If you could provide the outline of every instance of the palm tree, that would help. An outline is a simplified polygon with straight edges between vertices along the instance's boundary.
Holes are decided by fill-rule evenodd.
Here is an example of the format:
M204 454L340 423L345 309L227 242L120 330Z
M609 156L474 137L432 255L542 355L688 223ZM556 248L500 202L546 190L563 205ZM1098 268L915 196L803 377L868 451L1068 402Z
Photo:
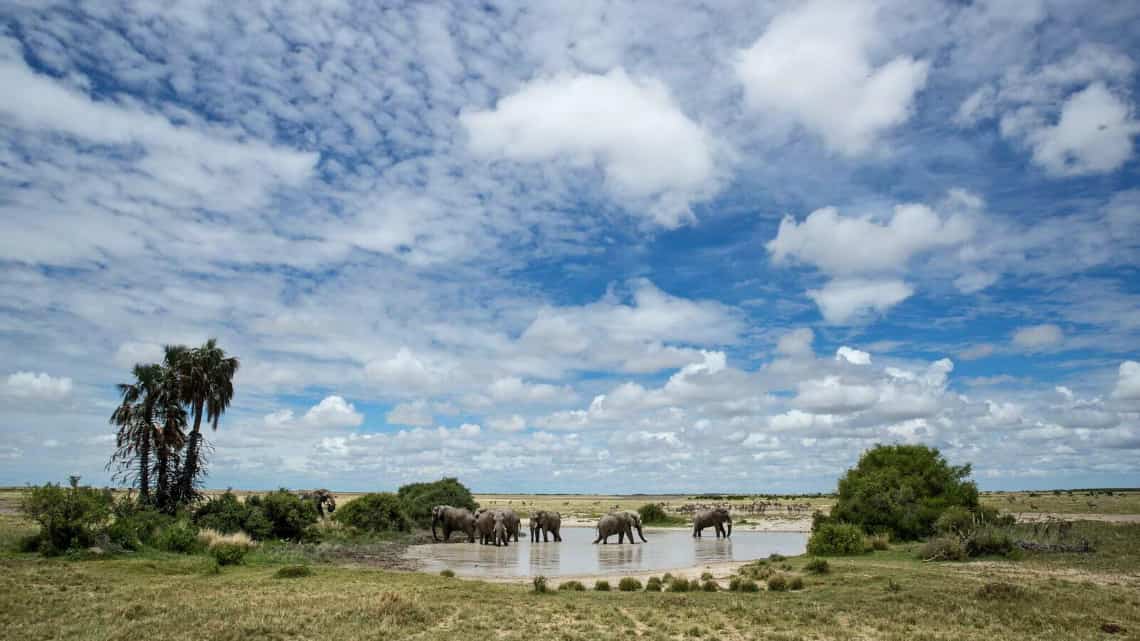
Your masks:
M203 417L212 424L212 429L216 431L220 417L225 412L233 398L233 378L239 367L239 360L235 357L227 357L224 351L216 345L216 339L210 339L200 347L192 349L173 350L174 363L168 363L177 373L180 401L190 407L193 423L182 464L180 481L177 489L179 501L187 501L193 498L195 481L202 472L201 452L202 442L201 425ZM168 349L167 357L173 356Z
M160 386L160 393L155 403L157 429L155 435L155 469L157 477L156 494L156 505L160 510L172 512L178 503L178 496L176 485L180 468L180 453L186 442L185 428L187 421L187 414L182 404L177 370L167 365L162 368L163 376ZM176 362L180 351L184 351L183 347L167 347L166 363Z
M127 478L133 477L139 485L140 499L144 502L150 502L150 474L156 433L155 408L160 395L163 378L163 366L155 364L148 365L136 364L133 370L136 382L118 385L122 400L110 417L110 423L119 427L116 442L117 448L108 466L117 462Z

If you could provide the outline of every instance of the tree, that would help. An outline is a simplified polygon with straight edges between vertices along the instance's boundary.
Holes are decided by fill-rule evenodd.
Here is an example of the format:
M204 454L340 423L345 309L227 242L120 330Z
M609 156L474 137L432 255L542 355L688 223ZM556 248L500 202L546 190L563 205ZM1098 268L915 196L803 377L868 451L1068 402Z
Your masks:
M189 501L194 497L196 483L204 473L201 426L203 418L210 422L213 430L217 430L219 420L230 404L234 395L233 378L239 367L239 360L235 357L227 357L223 349L217 346L216 339L211 338L200 347L191 349L177 348L167 351L167 357L174 360L166 364L176 372L181 402L189 407L193 422L181 468L181 474L177 489L179 501Z
M960 506L973 511L978 510L978 492L975 484L969 480L971 465L951 466L936 449L921 445L879 445L863 453L857 465L846 472L839 482L838 500L828 520L855 524L870 532L888 531L897 540L911 540L928 536L933 532L936 519L949 507Z
M147 365L137 364L132 368L136 382L118 385L122 401L108 420L119 428L116 439L116 450L108 464L109 467L117 464L120 468L119 476L138 483L140 498L143 502L151 502L151 488L150 477L156 432L156 405L160 397L163 378L163 367L156 364Z
M430 523L432 508L436 505L449 505L455 507L464 507L474 511L478 506L469 489L455 478L445 478L438 481L427 483L412 483L400 487L397 494L404 507L406 515L419 525L425 526Z
M181 402L177 370L164 365L159 397L155 401L156 414L161 417L155 436L156 473L157 479L155 502L160 511L174 513L178 503L176 484L179 477L181 452L186 442L185 430L187 422L187 414ZM171 350L177 352L180 348L168 346L165 362L169 363L178 358L171 356Z

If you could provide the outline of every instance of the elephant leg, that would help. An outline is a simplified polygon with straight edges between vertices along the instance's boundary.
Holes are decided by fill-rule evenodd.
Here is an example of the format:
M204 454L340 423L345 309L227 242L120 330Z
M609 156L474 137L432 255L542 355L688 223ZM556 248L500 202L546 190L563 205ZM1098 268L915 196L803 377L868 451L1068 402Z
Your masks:
M444 543L449 542L449 538L452 532L449 526L445 524L443 528L443 539Z
M549 535L549 531L545 528L543 528L542 531L543 542L549 542L548 535Z
M562 538L560 535L560 530L555 530L554 534L556 543L557 542L562 542Z
M700 538L701 536L701 530L698 526L694 525L693 534L692 536L696 538Z

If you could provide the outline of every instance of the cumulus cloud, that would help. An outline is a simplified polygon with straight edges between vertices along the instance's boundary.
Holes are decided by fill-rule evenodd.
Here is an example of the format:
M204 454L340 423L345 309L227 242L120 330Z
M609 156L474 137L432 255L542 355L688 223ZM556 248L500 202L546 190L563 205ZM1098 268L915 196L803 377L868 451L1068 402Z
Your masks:
M804 381L797 386L797 393L794 403L797 407L810 412L822 414L845 413L869 408L878 400L878 392L873 386L859 384L846 384L837 376L829 376L822 379Z
M1015 331L1012 338L1012 342L1014 346L1027 351L1034 351L1058 345L1064 340L1064 334L1061 328L1054 324L1042 324L1019 328Z
M881 314L910 297L914 292L913 287L898 279L886 279L882 280L850 278L829 281L822 289L810 290L806 293L817 305L825 321L834 324L845 324L865 318L873 314Z
M835 357L837 361L845 361L852 364L859 365L869 365L871 362L871 355L867 352L845 346L840 346L837 351Z
M1140 363L1133 361L1123 361L1119 367L1118 379L1112 393L1113 398L1124 400L1140 400Z
M526 420L521 416L517 414L505 417L494 417L487 420L487 424L493 430L500 432L520 432L526 429Z
M470 138L470 149L478 154L528 162L564 159L574 166L601 166L609 189L619 195L652 201L650 215L658 224L672 229L694 219L688 204L709 189L714 176L714 145L709 134L682 112L665 84L653 79L632 77L619 67L606 74L566 74L534 80L500 101L493 110L466 112L459 117Z
M116 351L114 357L115 364L123 368L130 368L139 363L154 363L161 362L164 356L164 350L160 344L130 341L122 344Z
M876 65L871 52L882 45L875 15L876 4L870 2L815 0L801 3L774 18L762 36L750 47L739 53L736 62L736 74L744 88L746 104L753 110L787 117L820 136L829 148L844 155L854 156L866 153L886 131L906 121L910 116L915 95L925 86L929 63L903 55Z
M276 428L308 427L320 429L358 427L363 423L364 417L362 413L357 412L354 405L338 395L329 395L306 411L304 415L297 419L293 410L289 409L278 410L263 417L263 422L267 427Z
M72 379L67 377L55 377L43 372L38 373L25 371L19 371L7 376L3 389L4 395L12 398L44 401L61 400L71 395L73 386Z
M425 401L420 400L409 403L402 403L395 406L386 416L387 423L395 425L420 426L431 426L434 421L432 414Z
M1052 174L1067 176L1110 172L1120 167L1133 155L1133 137L1140 132L1140 121L1132 119L1132 106L1099 83L1095 83L1065 99L1058 121L1054 124L1031 130L1026 137L1033 149L1033 160Z
M394 392L413 393L434 390L449 376L446 367L420 355L406 347L401 347L395 354L388 358L383 358L371 361L365 365L365 372L368 378L378 384L384 386Z

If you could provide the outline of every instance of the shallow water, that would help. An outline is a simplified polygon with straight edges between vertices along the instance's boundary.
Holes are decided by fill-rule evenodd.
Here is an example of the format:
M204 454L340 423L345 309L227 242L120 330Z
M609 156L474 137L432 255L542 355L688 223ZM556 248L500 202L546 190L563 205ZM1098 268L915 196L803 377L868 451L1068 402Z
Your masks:
M644 530L649 543L617 544L616 537L611 537L609 545L591 544L596 532L593 528L562 528L563 543L529 543L525 529L519 541L506 547L487 546L462 542L453 534L452 542L409 547L409 557L420 561L425 571L432 572L450 569L459 575L492 577L561 576L615 574L677 569L718 562L751 560L777 553L789 556L805 552L807 533L735 531L730 539L717 539L708 532L703 538L693 539L689 530Z

